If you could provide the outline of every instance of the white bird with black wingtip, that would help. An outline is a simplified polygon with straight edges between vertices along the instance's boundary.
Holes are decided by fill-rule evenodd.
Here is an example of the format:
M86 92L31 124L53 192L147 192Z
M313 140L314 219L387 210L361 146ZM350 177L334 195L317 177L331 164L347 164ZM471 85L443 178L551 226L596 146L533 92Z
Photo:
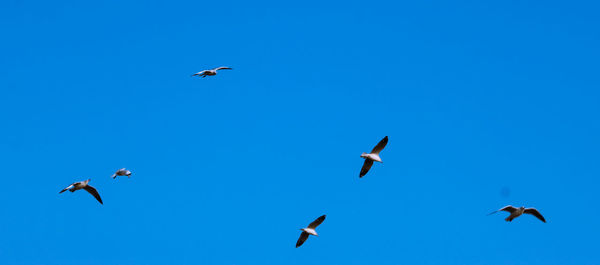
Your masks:
M206 70L201 71L192 75L193 76L198 76L203 78L207 76L214 76L216 75L218 70L230 70L233 68L227 67L217 67L217 68Z
M388 141L388 136L385 136L373 149L370 153L365 153L363 152L360 157L365 159L364 163L361 169L359 176L361 179L369 171L375 161L378 162L383 163L379 155L379 154L384 148L387 145Z
M129 179L132 173L131 171L126 169L127 168L122 168L118 170L111 176L114 179L116 179L117 176L127 176Z
M95 188L87 184L89 183L91 179L90 179L82 181L73 183L59 192L60 193L62 193L68 190L72 192L83 189L85 190L92 195L102 204L103 204L102 200L99 194Z
M525 213L525 214L529 214L533 215L543 222L546 223L545 219L537 209L533 208L526 208L522 206L518 208L509 205L500 209L489 214L487 215L490 215L500 211L505 211L510 213L510 214L506 219L505 217L505 221L509 222Z
M300 246L308 239L309 235L311 235L318 236L318 235L315 229L318 226L325 220L326 216L327 215L322 215L308 225L308 226L309 227L300 229L301 230L303 231L300 236L296 244L296 249Z

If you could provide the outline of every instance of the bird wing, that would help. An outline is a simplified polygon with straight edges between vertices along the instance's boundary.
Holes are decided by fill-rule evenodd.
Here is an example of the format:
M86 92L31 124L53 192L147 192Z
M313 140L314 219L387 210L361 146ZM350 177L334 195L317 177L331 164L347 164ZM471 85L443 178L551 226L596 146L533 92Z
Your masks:
M74 184L72 184L70 185L59 192L60 193L62 193L68 190L74 186Z
M99 194L95 188L91 186L88 185L84 187L84 189L94 196L101 204L103 204L102 200Z
M233 68L227 67L217 67L219 68L215 68L214 71L223 70L228 69L226 70L230 70Z
M308 225L308 228L314 229L318 226L325 220L326 216L327 215L323 215L319 217Z
M506 206L487 215L490 215L500 211L506 211L512 214L514 212L517 210L516 208L510 205Z
M381 152L387 144L388 142L388 136L385 136L373 149L370 153L379 154L380 150Z
M300 236L296 244L296 248L298 248L300 246L308 239L309 235L308 233L303 231Z
M370 169L374 162L374 161L369 159L365 159L364 163L361 169L359 177L361 178L365 175L367 174L367 173Z
M511 215L514 211L518 210L516 208L510 205L509 205L507 206L506 206L498 210L499 211L506 211L511 213Z
M545 223L546 222L545 218L541 215L537 209L533 208L527 208L524 210L524 214L525 213L533 215Z

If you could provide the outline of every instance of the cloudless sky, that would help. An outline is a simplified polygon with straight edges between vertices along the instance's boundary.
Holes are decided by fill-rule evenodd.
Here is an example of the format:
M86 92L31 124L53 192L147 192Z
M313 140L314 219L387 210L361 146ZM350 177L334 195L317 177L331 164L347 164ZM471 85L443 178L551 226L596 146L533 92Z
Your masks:
M0 264L455 264L600 265L598 245L600 234L599 162L600 108L600 5L594 1L219 1L33 1L5 0L0 11L0 123L0 141L3 188L0 194ZM389 142L381 159L363 179L357 177L363 162L359 156L388 134ZM549 222L544 224L528 214L506 223L506 213L486 214L508 204L538 208ZM104 206L84 191L57 193L68 184L89 178L103 198ZM327 219L301 248L294 248L300 229L324 213ZM204 79L190 77L194 72L219 66L235 68ZM132 177L109 178L113 172L123 166L133 171Z

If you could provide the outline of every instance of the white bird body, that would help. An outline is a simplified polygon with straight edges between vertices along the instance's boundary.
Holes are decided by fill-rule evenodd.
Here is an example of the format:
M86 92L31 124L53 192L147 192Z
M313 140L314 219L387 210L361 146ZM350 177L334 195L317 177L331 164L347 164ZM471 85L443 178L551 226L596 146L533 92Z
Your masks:
M368 154L367 153L363 153L362 155L361 153L361 157L363 158L372 160L378 162L382 163L382 161L379 155L377 154L372 153Z
M317 231L316 233L315 229L309 228L305 228L301 229L301 230L315 236L318 236Z

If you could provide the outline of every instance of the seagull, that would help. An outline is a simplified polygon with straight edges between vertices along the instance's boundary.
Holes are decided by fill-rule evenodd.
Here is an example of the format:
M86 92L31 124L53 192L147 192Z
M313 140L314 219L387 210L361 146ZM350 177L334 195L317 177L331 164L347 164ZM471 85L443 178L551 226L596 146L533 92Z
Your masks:
M204 77L208 76L212 76L216 75L218 70L230 70L233 68L227 67L219 67L209 70L204 70L200 72L194 74L191 76L200 76L204 78Z
M102 204L103 204L102 200L99 194L95 188L89 185L88 184L91 179L90 179L79 182L76 182L70 185L59 192L60 193L62 193L68 190L72 192L74 192L77 190L84 189L91 194Z
M533 215L543 222L546 223L546 222L545 218L541 215L537 209L533 208L528 208L522 207L516 208L510 205L509 205L500 209L489 214L488 215L494 214L495 213L499 211L505 211L510 213L510 214L505 220L505 221L510 222L514 219L520 216L524 213Z
M130 170L126 170L126 168L122 168L118 170L112 175L113 180L114 178L115 180L117 176L127 176L129 178L131 176L132 172Z
M384 148L388 142L388 136L385 136L373 149L369 154L362 152L361 157L365 159L365 161L361 169L359 177L361 178L365 175L367 174L374 162L375 161L383 163L380 157L379 158L379 154Z
M318 226L325 220L326 216L327 215L322 215L315 220L311 223L309 224L307 228L305 228L299 229L303 231L300 236L296 244L296 248L300 247L308 238L310 233L310 235L318 236L318 235L315 230L317 226Z

